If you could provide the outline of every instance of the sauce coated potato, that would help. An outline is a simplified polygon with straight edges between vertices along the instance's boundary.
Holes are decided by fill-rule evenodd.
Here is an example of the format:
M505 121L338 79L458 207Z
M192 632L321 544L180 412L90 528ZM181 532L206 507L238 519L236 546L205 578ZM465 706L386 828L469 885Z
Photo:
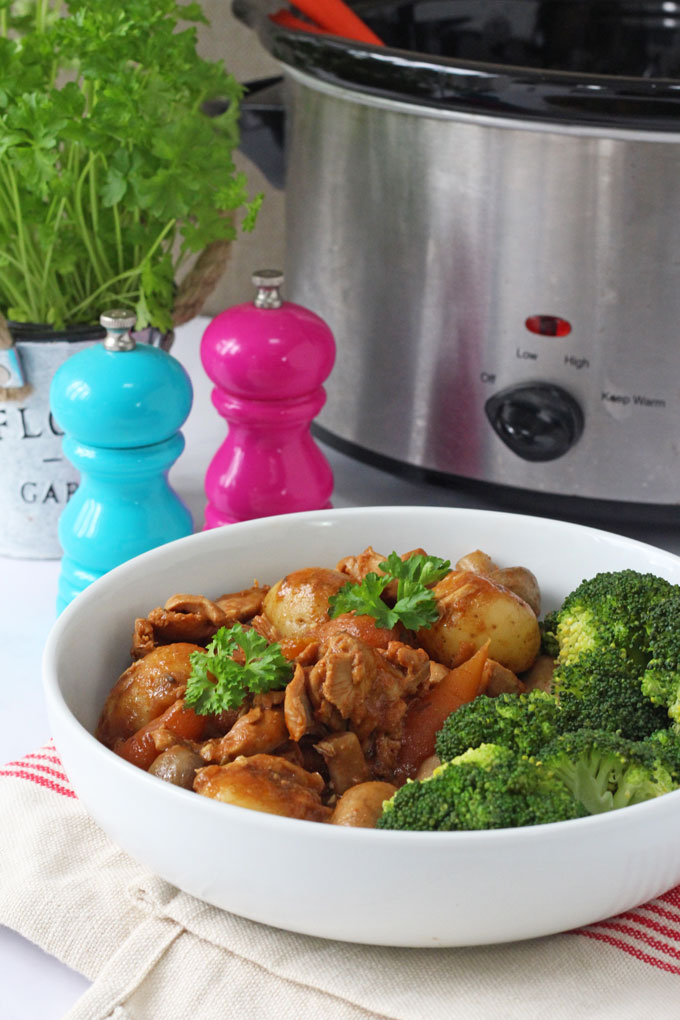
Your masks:
M467 571L453 571L432 588L439 610L439 619L429 628L424 628L417 633L418 641L433 659L453 668L469 657L486 642L490 641L488 655L514 673L523 672L533 664L540 650L540 633L537 619L531 607L510 590L481 575Z
M263 615L276 630L281 637L288 639L300 639L311 633L316 627L328 620L328 598L336 593L348 580L347 576L334 569L317 567L310 567L293 572L287 575L273 586L266 595L263 604Z
M194 780L194 789L198 794L241 807L262 812L315 821L327 821L332 812L321 803L321 794L324 788L324 780L316 773L310 773L286 759L265 754L257 754L249 757L242 756L225 765L212 765L199 769Z
M190 656L193 651L204 651L201 647L194 644L181 642L157 647L142 658L134 662L121 676L109 694L100 718L96 733L97 738L111 748L116 740L125 740L168 708L178 698L192 671Z

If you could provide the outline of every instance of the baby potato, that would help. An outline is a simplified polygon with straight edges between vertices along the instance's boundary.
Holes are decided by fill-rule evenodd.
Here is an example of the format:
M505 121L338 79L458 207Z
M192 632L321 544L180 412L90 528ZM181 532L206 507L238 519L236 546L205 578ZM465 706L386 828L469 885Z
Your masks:
M110 748L119 740L125 740L162 713L176 701L186 684L192 670L190 658L192 651L204 651L201 646L184 642L180 642L156 647L142 658L135 661L120 677L109 694L97 726L96 737Z
M489 656L514 673L522 672L532 665L540 650L540 634L537 619L529 605L513 592L483 576L469 571L453 571L432 588L437 601L439 617L432 626L418 631L418 641L433 659L453 668L468 658L489 639Z
M288 574L274 585L265 596L263 604L263 615L276 630L281 637L287 639L300 639L311 633L319 624L328 621L328 599L338 591L348 580L347 576L336 570L322 567L309 567Z

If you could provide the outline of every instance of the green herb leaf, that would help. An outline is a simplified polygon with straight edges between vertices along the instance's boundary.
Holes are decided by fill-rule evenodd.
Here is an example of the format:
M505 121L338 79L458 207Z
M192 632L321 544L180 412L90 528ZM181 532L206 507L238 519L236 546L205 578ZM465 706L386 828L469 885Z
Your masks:
M204 652L192 652L190 656L192 672L187 684L184 702L199 714L212 714L239 707L248 693L263 693L284 688L293 675L293 666L282 654L280 646L275 643L270 644L254 630L244 628L239 622L229 628L223 627L218 630ZM244 664L235 660L234 655L240 648L246 658Z
M434 622L439 617L435 597L428 586L435 584L450 571L450 561L418 553L404 561L394 551L378 566L386 572L382 576L369 572L360 584L349 582L334 595L329 598L329 616L334 617L347 612L373 616L379 627L392 628L400 621L407 629L417 630ZM383 592L390 582L397 580L397 600L391 609L382 598Z
M198 52L195 23L207 24L199 3L157 0L0 0L0 249L7 257L0 279L0 312L12 307L12 318L63 326L69 322L96 321L103 306L132 307L138 311L138 328L149 322L164 330L172 325L175 294L192 254L219 240L236 238L241 230L251 230L261 199L250 197L245 176L236 171L233 156L239 140L239 105L244 89L219 61L204 60ZM201 113L206 99L226 100L226 113L214 118Z
M449 572L451 567L450 561L433 556L421 554L415 554L403 561L396 552L392 552L379 566L393 578L426 586L434 585Z
M378 626L388 628L395 626L399 618L395 613L381 598L383 592L390 580L390 576L380 576L370 571L360 584L349 582L342 587L336 594L329 597L330 616L335 617L341 614L353 612L359 615L369 615L374 617Z

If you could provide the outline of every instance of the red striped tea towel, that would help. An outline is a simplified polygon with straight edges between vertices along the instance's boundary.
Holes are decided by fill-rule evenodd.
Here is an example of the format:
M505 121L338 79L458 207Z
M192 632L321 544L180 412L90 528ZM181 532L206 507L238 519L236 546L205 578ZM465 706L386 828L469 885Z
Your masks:
M420 950L350 945L283 932L218 911L154 877L115 846L88 817L71 788L53 744L0 768L0 920L92 980L93 984L68 1015L68 1020L228 1020L235 1016L244 1020L370 1020L376 1016L396 1020L597 1020L638 1020L642 1016L680 1019L680 887L624 915L567 934L513 944L456 949Z

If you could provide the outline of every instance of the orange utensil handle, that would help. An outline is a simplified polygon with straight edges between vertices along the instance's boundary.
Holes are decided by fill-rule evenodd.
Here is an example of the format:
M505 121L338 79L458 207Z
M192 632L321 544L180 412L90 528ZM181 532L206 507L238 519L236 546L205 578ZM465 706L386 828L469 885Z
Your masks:
M384 45L381 39L341 0L293 0L293 5L321 28L329 32L352 40L380 46Z
M321 35L326 35L331 34L327 30L309 22L296 17L288 11L283 9L270 16L270 20L283 27L293 29L305 31Z

